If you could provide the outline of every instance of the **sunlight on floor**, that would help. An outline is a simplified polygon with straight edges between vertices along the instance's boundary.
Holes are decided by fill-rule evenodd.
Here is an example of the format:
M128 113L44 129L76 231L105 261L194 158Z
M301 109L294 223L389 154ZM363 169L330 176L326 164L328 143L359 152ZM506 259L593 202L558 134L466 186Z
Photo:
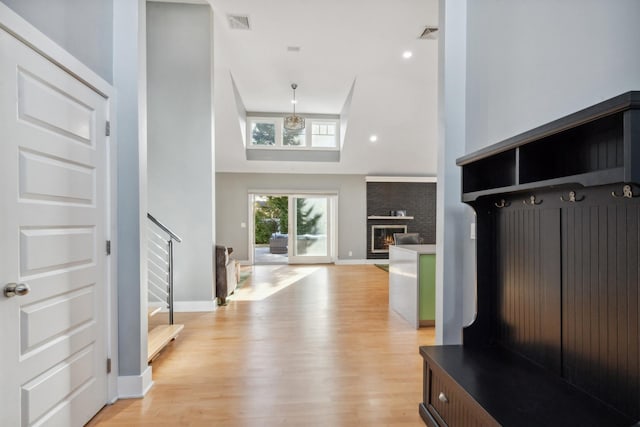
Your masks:
M288 287L319 270L319 267L305 266L262 265L252 267L252 275L249 277L241 288L236 290L228 299L238 301L259 301L267 298Z

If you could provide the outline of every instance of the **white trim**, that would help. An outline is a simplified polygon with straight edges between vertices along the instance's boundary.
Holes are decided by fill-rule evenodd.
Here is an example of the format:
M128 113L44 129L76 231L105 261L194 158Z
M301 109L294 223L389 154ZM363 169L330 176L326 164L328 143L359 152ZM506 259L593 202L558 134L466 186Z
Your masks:
M209 2L205 0L145 0L148 2L169 3L193 4L204 5L209 5Z
M249 265L253 265L255 256L255 198L257 194L249 192L248 197L248 234L248 252L249 260L248 258Z
M410 177L388 176L365 176L365 182L398 182L411 183L415 182L420 183L437 183L437 177Z
M152 367L149 365L141 375L127 376L118 376L118 398L120 399L141 398L145 396L154 384L152 380Z
M335 261L335 265L367 265L384 264L386 260L388 264L388 259L339 259Z
M303 255L299 256L295 256L296 259L290 260L288 264L291 265L318 264L334 264L335 260L331 257L323 256L306 256Z
M366 219L375 220L413 220L415 216L387 216L371 215L366 217L368 218Z
M117 374L119 369L118 352L118 295L117 278L118 266L117 261L118 235L117 190L118 184L117 163L117 139L116 106L117 102L115 95L108 99L109 106L108 113L108 118L110 125L110 136L106 136L108 168L106 178L107 192L109 199L107 203L107 240L111 241L112 252L107 258L106 262L107 274L107 310L106 314L107 330L107 355L112 361L112 370L107 377L108 385L107 396L109 400L117 399L118 391Z
M273 189L261 190L249 189L248 194L258 195L260 196L265 195L267 196L272 195L279 196L298 197L302 197L310 195L317 196L315 195L332 196L339 196L339 190L274 190Z
M211 312L217 310L217 306L214 300L210 301L174 301L174 312Z

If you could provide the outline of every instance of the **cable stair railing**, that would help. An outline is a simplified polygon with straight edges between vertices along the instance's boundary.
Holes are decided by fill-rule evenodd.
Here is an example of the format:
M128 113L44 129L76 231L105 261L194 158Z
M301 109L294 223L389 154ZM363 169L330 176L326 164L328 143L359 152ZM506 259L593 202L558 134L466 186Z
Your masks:
M175 339L185 326L174 323L174 287L173 248L174 242L183 242L180 237L147 212L148 224L147 228L148 234L147 250L148 260L148 311L149 323L152 324L151 318L157 314L166 311L168 315L168 324L159 324L150 329L148 333L148 362L152 361L168 343Z

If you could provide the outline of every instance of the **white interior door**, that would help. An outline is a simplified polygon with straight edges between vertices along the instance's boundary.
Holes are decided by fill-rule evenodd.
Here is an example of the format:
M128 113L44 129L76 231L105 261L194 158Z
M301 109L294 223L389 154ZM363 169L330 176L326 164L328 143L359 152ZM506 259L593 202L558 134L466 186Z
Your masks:
M79 81L4 31L0 31L0 227L0 426L82 426L99 410L107 401L106 344L105 220L106 139L104 132L108 101ZM1 289L12 283L18 284L17 293L29 291L26 295L7 296Z

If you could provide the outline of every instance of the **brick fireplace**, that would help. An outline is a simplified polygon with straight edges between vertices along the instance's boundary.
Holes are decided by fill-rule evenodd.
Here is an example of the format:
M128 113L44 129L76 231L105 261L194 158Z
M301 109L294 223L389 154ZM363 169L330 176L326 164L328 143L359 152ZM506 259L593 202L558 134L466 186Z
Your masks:
M392 241L393 233L403 232L412 233L419 233L420 237L424 244L435 244L436 225L436 184L434 179L422 178L413 179L409 177L400 178L378 177L367 177L367 259L388 259L388 242ZM376 233L381 228L390 230L384 240L376 242Z
M394 242L394 238L393 237L394 233L407 233L407 225L371 225L371 253L388 253L389 251L388 246Z

